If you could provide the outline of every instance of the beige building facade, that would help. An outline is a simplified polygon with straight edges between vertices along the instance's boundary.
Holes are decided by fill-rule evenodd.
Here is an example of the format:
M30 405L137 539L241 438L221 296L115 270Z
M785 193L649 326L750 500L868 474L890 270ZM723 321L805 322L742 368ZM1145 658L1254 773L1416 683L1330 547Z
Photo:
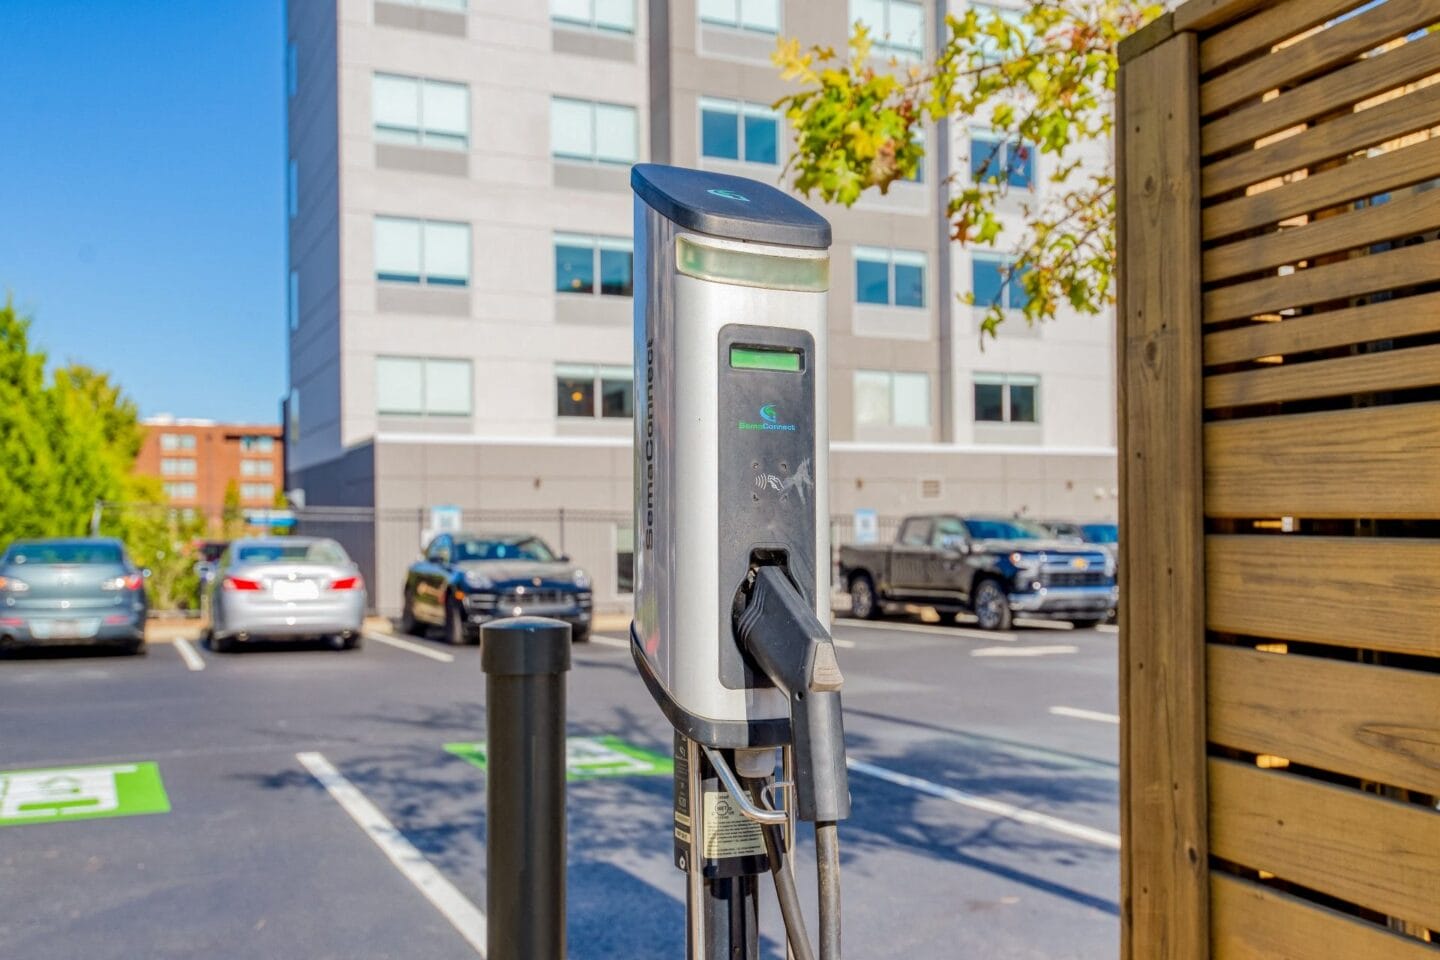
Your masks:
M562 509L597 526L572 552L595 576L597 606L626 604L622 557L631 539L631 199L627 167L637 161L664 162L778 181L789 135L770 105L788 90L768 58L781 35L841 48L853 18L884 20L891 54L918 58L933 49L943 16L935 4L893 0L551 0L550 4L476 0L290 0L287 11L290 255L290 391L286 404L288 486L307 507L348 506L386 516L460 505L468 525L517 523ZM1075 317L1031 331L1018 321L981 349L976 312L955 299L975 281L972 255L947 243L944 178L968 162L972 130L947 122L925 132L929 152L920 177L848 208L821 207L834 226L830 320L831 503L842 516L864 507L888 516L916 510L979 510L1090 518L1114 516L1113 319ZM372 536L374 599L383 612L397 606L403 569L419 546ZM1043 162L1026 190L1044 193Z

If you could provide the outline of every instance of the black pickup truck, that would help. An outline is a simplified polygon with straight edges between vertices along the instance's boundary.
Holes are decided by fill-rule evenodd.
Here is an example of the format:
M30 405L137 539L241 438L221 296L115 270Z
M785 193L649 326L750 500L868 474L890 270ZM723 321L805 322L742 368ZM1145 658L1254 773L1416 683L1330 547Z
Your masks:
M983 629L1008 630L1014 615L1067 621L1078 627L1091 627L1105 619L1117 600L1114 560L1099 546L1062 542L1038 525L1016 518L935 514L906 517L893 545L842 546L839 559L839 579L852 598L852 615L862 618L878 617L889 604L924 604L945 613L973 612Z

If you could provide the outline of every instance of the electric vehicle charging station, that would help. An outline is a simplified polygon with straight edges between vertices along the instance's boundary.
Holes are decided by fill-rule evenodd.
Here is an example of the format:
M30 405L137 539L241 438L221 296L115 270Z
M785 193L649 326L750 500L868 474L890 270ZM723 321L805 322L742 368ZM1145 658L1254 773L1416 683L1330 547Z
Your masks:
M635 617L631 631L632 654L648 689L675 730L675 863L687 876L687 947L690 960L748 960L758 956L758 876L771 871L792 957L814 958L797 899L792 856L797 819L815 823L821 960L840 958L839 856L835 824L850 814L840 697L842 679L829 633L828 453L826 328L830 227L826 219L772 186L739 177L642 163L631 170L635 201Z

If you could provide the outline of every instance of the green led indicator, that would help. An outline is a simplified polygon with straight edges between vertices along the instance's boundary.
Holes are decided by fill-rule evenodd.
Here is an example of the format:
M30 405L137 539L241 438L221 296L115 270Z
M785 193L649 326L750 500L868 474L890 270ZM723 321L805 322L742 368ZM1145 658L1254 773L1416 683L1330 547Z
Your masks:
M801 362L801 354L794 351L754 349L756 348L731 347L730 356L731 367L737 369L794 372L798 372L802 369Z

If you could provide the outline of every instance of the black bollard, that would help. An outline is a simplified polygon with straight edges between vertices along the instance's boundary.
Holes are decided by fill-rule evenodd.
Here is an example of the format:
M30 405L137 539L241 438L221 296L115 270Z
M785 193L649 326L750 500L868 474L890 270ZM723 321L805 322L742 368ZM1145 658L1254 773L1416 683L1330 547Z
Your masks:
M486 815L487 819L487 960L564 960L566 951L566 816L565 674L571 667L571 627L563 622L536 616L493 621L482 628L482 668L487 675Z

